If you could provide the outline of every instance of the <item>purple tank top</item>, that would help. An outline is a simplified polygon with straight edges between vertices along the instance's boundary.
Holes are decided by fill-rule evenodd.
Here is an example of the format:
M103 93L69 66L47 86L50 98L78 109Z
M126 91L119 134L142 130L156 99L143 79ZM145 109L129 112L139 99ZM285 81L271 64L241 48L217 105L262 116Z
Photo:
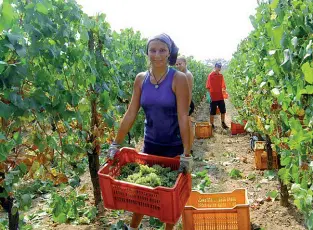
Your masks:
M145 118L144 141L159 145L168 146L176 146L182 144L179 127L178 120L177 111L176 96L172 90L172 86L174 75L177 70L170 68L164 80L160 83L158 88L156 90L155 85L153 85L150 80L150 75L149 70L146 74L145 79L142 85L142 89L140 103L145 113Z

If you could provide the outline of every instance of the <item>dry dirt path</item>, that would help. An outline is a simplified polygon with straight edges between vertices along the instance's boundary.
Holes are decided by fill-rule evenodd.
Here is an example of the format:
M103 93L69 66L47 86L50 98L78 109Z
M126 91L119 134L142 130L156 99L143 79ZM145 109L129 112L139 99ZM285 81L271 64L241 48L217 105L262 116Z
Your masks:
M220 116L216 115L214 123L216 127L211 138L202 140L195 140L193 148L194 156L206 161L204 162L197 161L197 169L201 169L206 166L210 166L208 172L212 183L207 190L209 192L230 192L237 188L246 188L248 192L248 198L251 204L250 211L250 219L254 229L279 230L295 230L306 229L303 226L303 219L292 204L289 208L280 207L279 200L271 201L266 201L266 193L273 191L278 189L278 183L275 178L271 180L264 177L264 171L255 170L254 163L254 155L250 148L249 142L250 136L242 134L231 136L230 131L226 131L221 128ZM195 122L204 121L208 121L209 111L209 104L204 101L194 117ZM226 102L227 112L225 121L230 127L231 117L238 115L235 109L228 99ZM229 172L235 168L242 172L243 179L230 179Z

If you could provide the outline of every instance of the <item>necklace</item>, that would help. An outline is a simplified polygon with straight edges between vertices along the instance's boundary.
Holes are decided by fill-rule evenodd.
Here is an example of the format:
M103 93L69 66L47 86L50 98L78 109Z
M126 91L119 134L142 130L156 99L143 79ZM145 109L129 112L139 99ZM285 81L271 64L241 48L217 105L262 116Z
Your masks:
M159 83L163 78L163 77L167 75L169 71L169 68L167 68L167 70L162 77L158 80L156 79L152 71L152 69L150 73L152 75L156 82L155 87L155 89L158 89L159 87Z

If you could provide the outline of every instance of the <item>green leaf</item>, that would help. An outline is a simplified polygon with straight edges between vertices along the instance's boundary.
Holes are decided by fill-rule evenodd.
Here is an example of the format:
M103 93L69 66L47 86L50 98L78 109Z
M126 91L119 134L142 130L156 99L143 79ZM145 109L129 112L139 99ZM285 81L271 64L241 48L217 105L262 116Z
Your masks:
M119 220L117 224L117 228L120 229L122 229L124 225L124 221L120 220Z
M305 89L307 94L313 94L313 86L311 85L307 85Z
M55 137L51 136L48 136L47 139L48 144L51 148L56 149L58 148L57 141L56 142Z
M303 73L304 73L304 75L305 79L308 83L313 84L313 69L307 61L305 64L303 64L301 68Z
M274 45L275 45L275 48L277 48L281 47L281 42L284 31L283 27L281 26L277 26L271 29L274 31L272 31L273 35L272 37Z
M250 173L247 177L248 180L255 180L256 178L256 174L254 173Z
M12 215L14 215L18 212L18 208L15 204L12 208L11 213L12 211Z
M307 54L311 55L312 53L312 40L310 40L308 46L307 44L306 50Z
M36 10L41 13L47 15L48 14L48 10L46 6L42 3L37 3L36 6Z
M272 191L268 192L267 191L266 196L272 198L270 199L274 200L278 197L279 193L277 190Z
M204 171L199 171L196 173L196 177L203 178L207 176L208 175L208 171L206 170L202 170Z
M83 113L90 110L90 105L89 101L85 98L82 98L78 105L79 111Z
M270 5L271 9L276 9L279 3L279 0L273 0L271 4Z
M301 188L302 188L306 190L308 189L308 178L307 174L304 174L301 180Z
M242 174L240 170L234 168L234 170L233 168L229 174L232 179L242 178Z
M264 177L268 179L269 180L273 180L276 176L276 174L274 170L266 170L264 173Z
M283 159L281 162L282 165L284 166L288 166L291 162L292 160L290 156L288 156L284 158Z
M294 194L298 194L296 193L300 192L301 188L300 184L292 184L291 189L291 193Z
M19 132L15 132L17 133L14 133L13 138L15 141L17 146L18 145L22 143L22 138L20 133Z
M72 92L71 95L71 105L74 107L78 106L79 101L80 99L79 95L75 92Z
M110 104L110 100L109 93L106 91L104 91L100 96L100 101L101 107L105 110L107 110L109 108Z
M87 30L83 29L80 31L80 38L83 40L81 41L88 42L89 38L89 36Z
M71 186L74 188L79 186L80 184L80 178L77 176L75 176L69 180L70 187Z
M293 165L291 169L291 175L292 177L296 183L299 183L299 175L300 177L299 171L299 167L295 165Z
M26 55L26 51L25 47L24 47L20 45L16 45L16 48L15 49L17 54L21 57L25 57Z
M308 229L313 229L313 211L307 219L306 222Z
M1 151L1 145L0 148L0 162L2 162L6 160L8 155L8 152L5 152Z
M96 218L97 214L97 208L95 207L90 208L86 213L85 213L88 219L90 220L94 220Z
M284 70L286 72L290 72L291 70L291 66L290 53L289 49L285 49L287 50L284 50L284 61L281 65L281 66Z
M5 119L9 119L12 114L12 110L10 106L5 104L4 103L0 101L0 117L3 117Z
M6 140L6 136L1 132L0 133L0 140Z
M297 46L298 42L298 38L297 37L293 37L291 41L293 46L294 46L294 48Z
M14 18L16 14L15 13L12 6L11 7L10 1L6 1L6 0L2 3L2 8L0 16L0 32L5 29L7 29L11 28L14 22Z
M59 223L66 223L67 219L67 217L65 213L62 213L56 217L52 218L55 219L53 220Z
M95 74L91 74L91 76L90 74L87 80L87 84L90 85L88 84L92 84L96 83L96 75Z
M30 207L32 202L32 198L31 198L30 194L23 194L21 197L21 209L22 207L25 211L25 208Z
M18 166L23 174L26 174L28 171L27 165L23 163L20 163Z
M25 7L25 9L33 9L35 6L35 4L31 2L32 3L28 3Z

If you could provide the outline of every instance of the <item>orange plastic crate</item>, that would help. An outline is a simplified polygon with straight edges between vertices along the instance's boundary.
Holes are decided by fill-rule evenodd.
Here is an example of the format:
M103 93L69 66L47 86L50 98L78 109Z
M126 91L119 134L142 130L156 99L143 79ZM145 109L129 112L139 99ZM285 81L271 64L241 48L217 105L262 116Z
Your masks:
M225 91L223 91L223 97L224 99L228 99L229 96L227 92Z
M237 189L232 192L228 193L201 193L197 191L192 191L184 210L182 217L184 230L251 230L250 221L250 216L249 207L246 189Z
M247 122L248 121L244 121L244 124L242 125L238 123L231 122L231 133L232 135L241 134L246 132L244 128Z
M123 165L130 162L135 162L151 166L155 164L158 164L165 167L170 167L174 170L178 170L180 162L179 157L173 158L161 157L142 153L138 153L135 149L129 148L122 148L118 154L114 158L115 165L112 160L105 164L98 172L100 185L104 206L109 209L122 210L133 212L155 217L161 221L167 223L175 223L177 222L190 195L191 191L191 178L190 174L179 174L179 175L174 187L170 188L159 186L155 188L122 181L113 178L118 176Z
M196 138L200 139L203 138L201 139L205 138L208 138L212 136L212 127L210 123L208 122L199 122L195 124L195 132Z
M264 141L256 141L255 146L254 152L255 162L255 168L259 170L265 170L268 168L267 165L267 153L265 149L265 146L266 142ZM272 151L273 157L273 163L272 167L276 169L278 169L278 160L276 151Z

